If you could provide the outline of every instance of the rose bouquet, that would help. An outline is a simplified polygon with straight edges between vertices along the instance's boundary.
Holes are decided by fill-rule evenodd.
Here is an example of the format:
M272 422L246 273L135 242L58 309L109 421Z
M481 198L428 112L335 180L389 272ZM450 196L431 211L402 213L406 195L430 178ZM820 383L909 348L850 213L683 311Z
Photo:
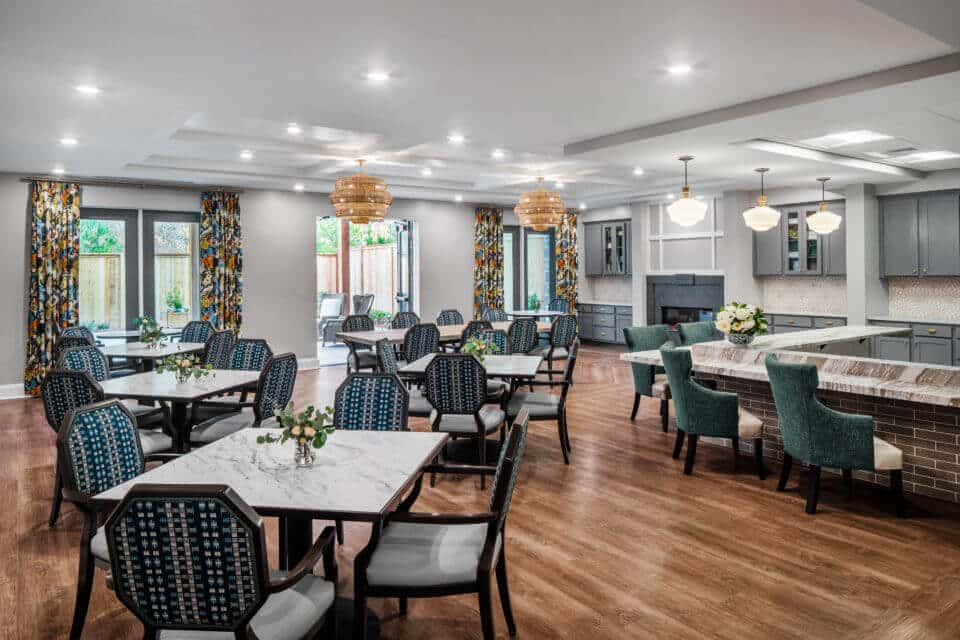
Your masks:
M281 435L277 437L269 433L257 437L256 441L261 444L278 442L283 443L289 440L294 440L297 445L295 460L297 466L306 467L313 465L315 457L314 449L320 449L325 445L328 438L335 430L332 424L334 410L331 406L321 411L311 405L304 411L296 412L292 400L282 409L275 410L275 415L282 428Z
M191 378L199 379L210 374L213 368L213 364L202 364L199 357L191 354L172 354L159 362L156 366L156 372L159 374L166 372L174 372L178 383L182 384Z
M739 303L734 301L722 307L716 315L715 324L716 328L727 336L729 342L739 345L746 345L753 341L754 337L766 333L768 324L762 309L754 305Z
M465 342L461 349L461 353L467 353L472 355L482 364L486 355L499 353L500 349L498 345L491 341L485 340L479 337L472 337Z
M148 316L141 316L136 318L135 323L139 330L139 341L151 347L158 347L164 342L164 336L162 330L156 320Z

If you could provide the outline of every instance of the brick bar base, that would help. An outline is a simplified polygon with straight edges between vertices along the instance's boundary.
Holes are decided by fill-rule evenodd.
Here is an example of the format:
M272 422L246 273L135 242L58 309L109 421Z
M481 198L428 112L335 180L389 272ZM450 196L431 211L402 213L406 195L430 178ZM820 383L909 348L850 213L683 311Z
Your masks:
M820 391L817 396L829 407L848 413L869 415L875 418L875 435L900 448L904 455L903 482L904 491L953 502L960 502L960 440L960 409L830 391ZM742 406L764 421L764 456L782 461L783 449L776 408L768 383L699 373L696 377L716 381L718 390L737 393ZM861 472L853 472L858 479L881 485L889 485L888 473ZM746 451L750 451L751 445L745 441L741 446Z

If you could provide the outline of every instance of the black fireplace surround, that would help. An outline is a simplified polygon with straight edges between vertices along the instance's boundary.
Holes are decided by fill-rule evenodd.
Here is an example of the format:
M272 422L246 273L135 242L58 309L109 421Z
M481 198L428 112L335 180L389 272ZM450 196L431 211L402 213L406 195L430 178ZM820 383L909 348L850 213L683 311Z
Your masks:
M712 320L715 313L724 303L723 292L723 276L684 274L658 276L647 276L647 323L675 325L681 322L694 322L704 320Z

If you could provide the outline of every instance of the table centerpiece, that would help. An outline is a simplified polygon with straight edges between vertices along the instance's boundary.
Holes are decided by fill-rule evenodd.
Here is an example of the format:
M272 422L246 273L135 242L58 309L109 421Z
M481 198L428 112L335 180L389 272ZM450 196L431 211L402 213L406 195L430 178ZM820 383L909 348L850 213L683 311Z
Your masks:
M715 325L718 330L725 334L727 341L736 346L745 346L751 343L757 335L766 334L768 325L762 308L752 305L733 301L722 307L717 314L715 320Z
M334 409L328 406L322 411L310 404L305 411L295 412L294 402L290 401L284 408L275 411L276 418L282 429L281 434L277 437L270 433L258 436L256 440L258 444L271 443L284 443L289 440L294 440L296 444L294 462L298 468L304 468L311 467L314 463L316 454L315 450L322 448L326 443L328 436L334 433L335 429L332 424Z

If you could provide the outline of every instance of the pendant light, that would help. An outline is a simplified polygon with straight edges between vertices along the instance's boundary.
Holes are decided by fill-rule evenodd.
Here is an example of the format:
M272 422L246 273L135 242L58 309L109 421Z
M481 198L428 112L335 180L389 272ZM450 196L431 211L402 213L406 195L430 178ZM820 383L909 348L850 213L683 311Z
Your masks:
M767 205L767 199L764 193L764 174L770 170L767 168L758 168L754 170L760 174L761 182L761 192L759 197L757 206L753 207L742 212L743 219L747 227L759 232L764 232L778 226L781 216L780 212L768 206Z
M385 217L388 208L392 203L392 197L384 180L370 176L362 172L362 167L365 161L361 159L357 160L360 170L357 174L337 179L329 200L334 206L336 217L340 219L345 219L357 224L382 221Z
M698 223L705 218L707 207L706 203L690 197L690 191L687 179L687 163L694 158L691 156L683 156L678 159L684 163L684 185L682 191L682 196L666 208L671 221L680 226L689 227Z
M551 227L556 227L562 224L566 211L566 207L559 193L548 191L542 187L543 177L537 177L537 188L521 195L518 203L515 208L521 226L528 227L535 231L543 231Z
M806 218L806 223L808 228L821 235L825 235L831 233L839 228L842 220L841 216L829 210L825 195L825 183L831 179L828 177L816 178L821 184L822 196L818 211Z

